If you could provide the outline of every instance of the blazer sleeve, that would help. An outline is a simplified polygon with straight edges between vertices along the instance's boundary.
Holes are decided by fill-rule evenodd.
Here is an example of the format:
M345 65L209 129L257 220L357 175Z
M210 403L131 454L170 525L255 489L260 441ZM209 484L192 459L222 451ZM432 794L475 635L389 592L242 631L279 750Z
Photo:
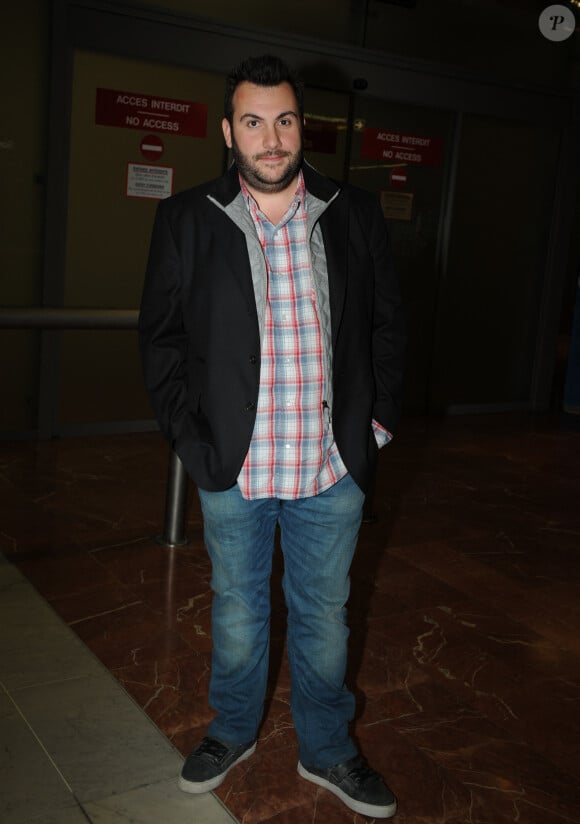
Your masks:
M372 360L375 385L375 401L373 409L373 418L389 432L393 433L400 416L406 342L406 326L398 278L391 251L386 223L379 203L376 199L370 222L369 241L374 267L374 289L372 347Z
M186 367L187 339L183 321L182 300L182 262L169 214L169 201L161 201L158 207L153 228L142 296L138 328L140 353L146 390L161 430L172 446L183 426L187 413L187 371Z

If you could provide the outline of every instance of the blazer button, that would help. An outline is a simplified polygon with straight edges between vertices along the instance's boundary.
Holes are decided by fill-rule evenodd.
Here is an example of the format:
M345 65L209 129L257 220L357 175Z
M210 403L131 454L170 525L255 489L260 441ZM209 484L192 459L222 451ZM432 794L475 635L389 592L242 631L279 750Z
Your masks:
M250 354L249 359L250 364L256 364L257 360L257 358L255 355L251 355Z
M256 406L254 402L248 402L244 408L244 411L248 411L246 412L252 411L255 409L255 405Z

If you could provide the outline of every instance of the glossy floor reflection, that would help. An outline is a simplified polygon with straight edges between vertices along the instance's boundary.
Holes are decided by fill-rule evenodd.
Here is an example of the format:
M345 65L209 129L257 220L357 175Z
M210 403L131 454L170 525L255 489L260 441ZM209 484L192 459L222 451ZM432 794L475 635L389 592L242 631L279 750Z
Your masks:
M408 824L459 824L464 822L542 824L580 822L580 543L580 425L570 416L500 415L405 422L395 442L382 453L374 501L375 523L364 525L352 572L350 683L359 701L354 733L373 766L383 772L400 800L396 821ZM209 567L203 544L199 505L192 489L185 546L168 550L155 540L163 519L167 448L158 434L137 434L2 445L0 548L184 755L202 736L211 714L207 694L211 645ZM301 780L296 773L297 750L289 709L289 679L284 649L284 610L280 587L281 563L278 557L273 578L272 672L266 714L256 755L233 771L216 794L243 824L344 824L369 820L348 812L333 796Z

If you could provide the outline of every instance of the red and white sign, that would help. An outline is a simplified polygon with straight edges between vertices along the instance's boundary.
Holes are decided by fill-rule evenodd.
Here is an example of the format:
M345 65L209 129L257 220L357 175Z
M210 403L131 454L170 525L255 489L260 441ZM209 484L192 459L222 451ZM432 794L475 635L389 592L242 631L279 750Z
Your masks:
M148 135L142 139L140 143L140 150L143 156L148 160L157 160L162 157L164 149L164 145L161 139L156 135Z
M385 129L377 129L365 128L363 135L361 153L362 158L383 160L387 162L434 166L441 165L443 157L443 141L441 137L423 136L390 131Z
M171 134L179 136L206 137L207 128L207 105L190 101L148 95L141 93L96 88L95 123L99 125L110 126Z
M407 170L403 167L397 167L392 169L390 175L390 179L391 185L396 186L404 186L407 182Z
M393 169L391 169L391 186L404 186L407 181L407 171L404 166L397 166Z

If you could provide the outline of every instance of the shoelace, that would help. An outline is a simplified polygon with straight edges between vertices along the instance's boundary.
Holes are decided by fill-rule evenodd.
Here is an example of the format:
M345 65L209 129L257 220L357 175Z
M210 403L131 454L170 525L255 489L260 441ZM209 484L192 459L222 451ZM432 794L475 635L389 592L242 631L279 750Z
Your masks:
M228 748L215 739L204 738L198 748L198 754L207 756L218 763L226 756L229 751Z
M368 765L363 756L351 768L348 772L347 775L353 782L360 785L370 778L376 778L376 773Z

